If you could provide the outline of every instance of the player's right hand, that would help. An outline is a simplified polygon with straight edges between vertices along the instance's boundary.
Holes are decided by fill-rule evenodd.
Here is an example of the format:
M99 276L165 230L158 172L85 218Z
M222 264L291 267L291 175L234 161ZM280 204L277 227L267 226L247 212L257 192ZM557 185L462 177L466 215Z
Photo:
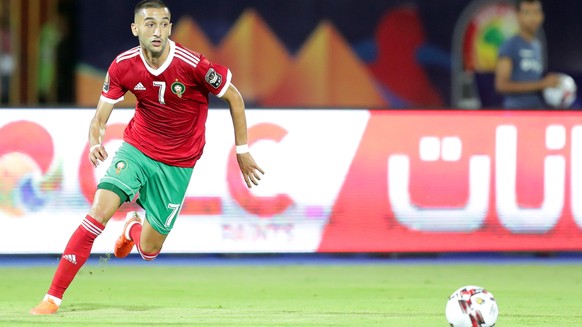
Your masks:
M103 146L99 144L91 147L89 153L89 159L92 163L94 167L96 167L102 162L106 160L108 156L107 152Z
M560 83L560 79L558 74L553 73L549 73L543 78L542 82L544 86L544 88L551 87L549 88L558 87Z

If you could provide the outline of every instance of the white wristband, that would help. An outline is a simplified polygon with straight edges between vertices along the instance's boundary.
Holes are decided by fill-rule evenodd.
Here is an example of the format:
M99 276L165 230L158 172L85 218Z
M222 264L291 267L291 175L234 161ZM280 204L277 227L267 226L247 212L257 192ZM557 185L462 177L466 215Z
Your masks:
M249 148L247 144L243 144L245 145L237 145L236 148L236 153L239 154L247 153L249 152Z
M100 145L102 144L96 144L92 146L91 145L89 152L91 152L98 147L102 146Z

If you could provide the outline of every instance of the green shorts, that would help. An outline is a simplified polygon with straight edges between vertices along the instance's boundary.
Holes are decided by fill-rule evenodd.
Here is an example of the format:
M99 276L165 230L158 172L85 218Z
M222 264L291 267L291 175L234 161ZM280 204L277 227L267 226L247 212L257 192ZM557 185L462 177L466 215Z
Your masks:
M112 191L119 195L122 203L132 200L138 194L137 202L146 212L146 219L153 228L160 233L166 235L170 232L181 209L187 188L194 168L185 168L166 165L147 156L130 144L123 142L113 159L105 175L100 181L98 188Z

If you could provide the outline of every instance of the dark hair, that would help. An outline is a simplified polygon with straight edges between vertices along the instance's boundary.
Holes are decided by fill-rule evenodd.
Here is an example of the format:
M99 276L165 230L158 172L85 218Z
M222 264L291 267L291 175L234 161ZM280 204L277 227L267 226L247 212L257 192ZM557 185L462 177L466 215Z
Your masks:
M541 0L517 0L515 1L516 9L518 12L521 8L521 4L524 3L532 3L539 2L541 5Z
M168 8L166 4L161 0L141 0L135 7L134 11L134 15L136 14L143 9L150 8Z

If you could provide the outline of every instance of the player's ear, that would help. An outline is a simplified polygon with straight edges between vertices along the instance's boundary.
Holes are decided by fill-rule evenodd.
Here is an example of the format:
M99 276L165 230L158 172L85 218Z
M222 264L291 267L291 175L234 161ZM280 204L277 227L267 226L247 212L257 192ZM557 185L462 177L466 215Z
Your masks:
M138 29L136 24L134 23L132 23L131 26L131 30L133 35L137 37L138 35Z
M171 23L170 22L169 35L173 34L172 33L172 28L173 24Z

